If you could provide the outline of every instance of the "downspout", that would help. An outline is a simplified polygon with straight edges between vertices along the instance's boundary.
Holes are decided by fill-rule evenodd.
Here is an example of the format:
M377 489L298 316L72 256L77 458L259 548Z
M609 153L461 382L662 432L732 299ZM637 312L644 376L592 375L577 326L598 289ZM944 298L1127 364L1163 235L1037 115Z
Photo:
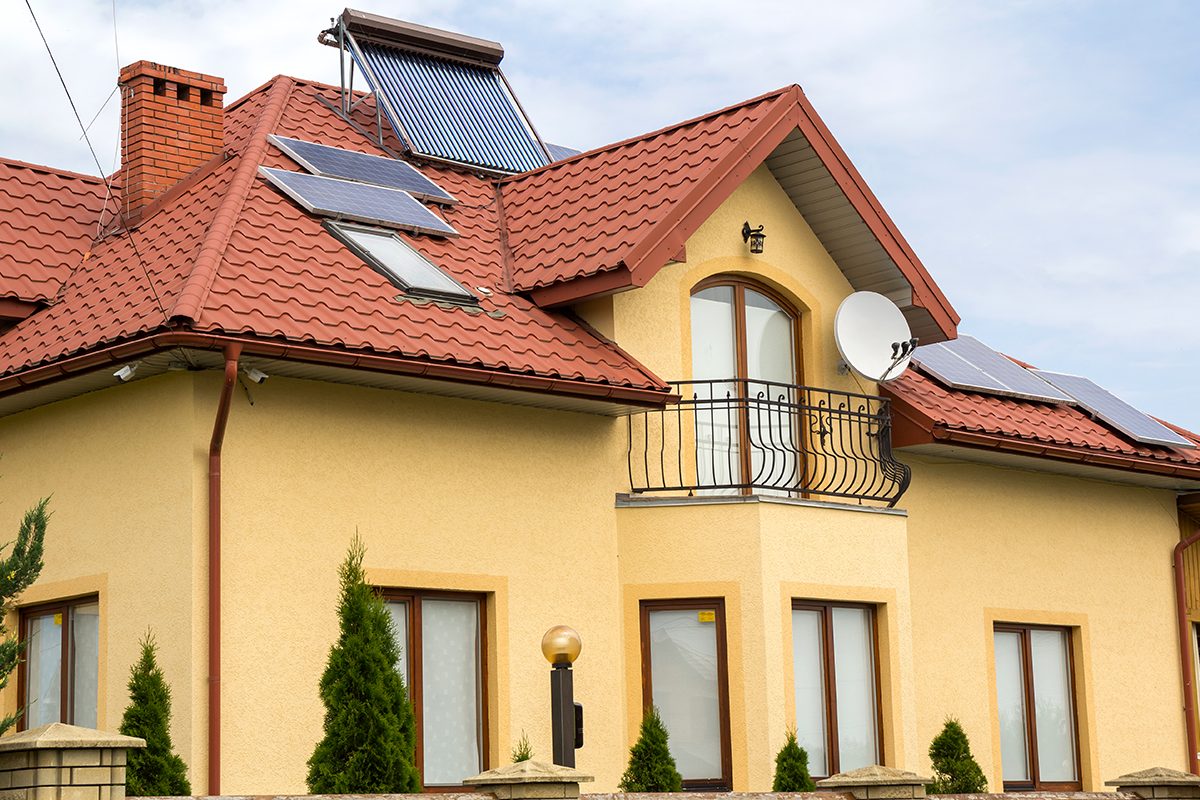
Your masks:
M1187 613L1186 591L1184 575L1184 552L1187 548L1200 540L1200 531L1178 542L1173 551L1176 611L1180 651L1180 663L1183 680L1183 696L1189 765L1189 769L1192 774L1200 775L1200 757L1197 752L1198 746L1196 709L1195 674L1192 652L1191 628Z
M234 389L237 382L241 344L233 343L225 347L224 379L209 449L208 496L209 517L208 522L208 735L207 743L208 759L207 795L220 795L221 753L221 479L222 448Z

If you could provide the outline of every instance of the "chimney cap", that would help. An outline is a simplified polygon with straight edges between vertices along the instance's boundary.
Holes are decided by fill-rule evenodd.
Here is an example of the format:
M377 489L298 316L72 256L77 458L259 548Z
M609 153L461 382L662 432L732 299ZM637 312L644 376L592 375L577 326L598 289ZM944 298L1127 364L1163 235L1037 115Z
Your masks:
M197 88L210 90L223 95L226 91L226 85L221 77L158 64L147 60L141 60L123 67L119 74L119 84L129 84L142 77L163 79Z

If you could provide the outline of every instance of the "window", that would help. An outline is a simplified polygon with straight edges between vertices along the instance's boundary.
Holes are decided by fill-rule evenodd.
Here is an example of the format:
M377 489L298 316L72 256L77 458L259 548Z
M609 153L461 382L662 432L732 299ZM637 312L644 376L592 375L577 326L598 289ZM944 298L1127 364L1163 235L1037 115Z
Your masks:
M1054 791L1080 789L1073 679L1073 661L1070 630L1062 628L997 624L994 631L997 698L1001 735L1001 765L1005 790L1032 789Z
M18 674L19 690L27 708L19 724L23 730L55 722L61 722L91 728L97 728L99 641L99 604L95 597L42 605L21 610L20 629L26 648Z
M732 403L726 413L699 414L696 423L698 481L699 485L749 490L748 485L799 486L801 479L797 450L798 426L792 415L778 413L778 404L796 404L799 400L792 386L798 382L797 315L782 299L765 288L739 280L720 278L700 283L691 296L692 388L698 400L753 398L762 395L777 403L776 407L752 403Z
M417 759L426 786L455 785L486 770L487 741L485 658L486 645L485 600L481 595L392 590L384 592L400 651L399 669L403 676L416 712L417 732Z
M328 228L363 260L393 282L406 293L461 302L476 303L476 298L458 282L448 276L395 234L385 230L360 227L337 223L329 223Z
M793 663L797 742L808 751L810 771L813 776L823 777L881 763L875 621L874 608L869 606L805 601L794 601L792 613Z
M724 600L714 599L642 601L641 608L643 707L656 706L669 733L672 751L685 788L729 791L732 786L729 733L728 684L726 657Z

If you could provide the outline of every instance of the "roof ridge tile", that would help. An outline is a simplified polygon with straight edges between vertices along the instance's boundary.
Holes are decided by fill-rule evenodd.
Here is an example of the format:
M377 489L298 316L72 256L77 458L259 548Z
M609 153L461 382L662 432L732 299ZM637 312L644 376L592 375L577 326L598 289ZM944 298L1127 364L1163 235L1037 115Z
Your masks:
M198 252L193 268L169 315L172 318L184 318L196 322L202 312L231 235L257 176L257 171L268 146L266 135L273 130L280 118L295 84L287 76L279 76L269 91L266 105L240 156L243 160L238 166Z

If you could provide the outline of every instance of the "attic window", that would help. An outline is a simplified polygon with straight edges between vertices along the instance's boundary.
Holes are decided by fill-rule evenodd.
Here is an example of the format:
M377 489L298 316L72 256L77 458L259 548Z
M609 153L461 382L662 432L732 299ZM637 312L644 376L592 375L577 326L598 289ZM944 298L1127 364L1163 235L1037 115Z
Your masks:
M328 223L329 229L363 260L388 278L407 294L474 304L478 299L396 235L386 230L360 227L337 223Z

